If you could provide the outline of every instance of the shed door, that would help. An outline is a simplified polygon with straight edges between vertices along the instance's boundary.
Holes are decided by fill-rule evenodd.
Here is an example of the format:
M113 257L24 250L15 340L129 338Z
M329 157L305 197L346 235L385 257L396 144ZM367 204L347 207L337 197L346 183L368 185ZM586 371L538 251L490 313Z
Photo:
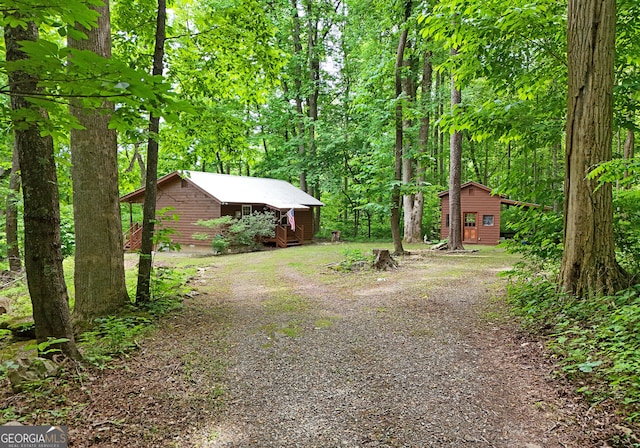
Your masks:
M477 231L477 213L468 213L464 212L464 224L463 241L471 243L477 243L478 238Z

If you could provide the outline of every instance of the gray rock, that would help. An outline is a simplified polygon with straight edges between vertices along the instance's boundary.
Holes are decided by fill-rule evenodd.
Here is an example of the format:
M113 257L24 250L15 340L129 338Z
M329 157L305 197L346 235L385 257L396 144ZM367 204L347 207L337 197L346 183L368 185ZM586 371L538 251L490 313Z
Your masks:
M16 339L35 339L35 325L33 320L31 317L25 318L24 317L8 322L7 329L11 331L13 335Z
M10 366L7 370L7 375L13 390L18 392L23 390L30 385L36 384L49 377L55 376L58 372L59 366L52 361L44 358L37 357L35 358L19 358L15 360L15 364Z

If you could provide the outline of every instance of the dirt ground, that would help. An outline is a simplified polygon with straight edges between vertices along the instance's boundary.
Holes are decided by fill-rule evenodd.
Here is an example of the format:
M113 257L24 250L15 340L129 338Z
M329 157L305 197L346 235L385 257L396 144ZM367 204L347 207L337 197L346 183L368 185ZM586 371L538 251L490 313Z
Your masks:
M30 423L49 424L57 411L69 429L72 447L431 447L508 447L513 448L604 447L603 434L612 423L586 406L553 376L553 368L538 342L519 333L500 298L506 281L501 274L514 260L495 250L486 253L446 255L420 251L399 259L398 270L338 272L329 263L340 259L341 250L317 246L223 257L193 258L199 273L190 283L195 293L186 298L183 310L164 319L157 332L141 342L141 350L109 370L83 372L77 380L60 386L65 393L49 397L49 410ZM0 403L19 412L24 403L20 396L3 394Z

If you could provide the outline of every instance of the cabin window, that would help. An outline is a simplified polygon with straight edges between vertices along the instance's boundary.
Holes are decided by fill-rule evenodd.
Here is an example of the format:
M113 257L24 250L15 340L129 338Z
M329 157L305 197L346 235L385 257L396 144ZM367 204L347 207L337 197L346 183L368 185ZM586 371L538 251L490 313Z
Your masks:
M494 215L483 215L483 226L494 226Z
M446 214L446 221L445 225L447 228L450 227L450 215L448 214Z
M242 205L242 217L247 216L252 214L252 206L250 205Z

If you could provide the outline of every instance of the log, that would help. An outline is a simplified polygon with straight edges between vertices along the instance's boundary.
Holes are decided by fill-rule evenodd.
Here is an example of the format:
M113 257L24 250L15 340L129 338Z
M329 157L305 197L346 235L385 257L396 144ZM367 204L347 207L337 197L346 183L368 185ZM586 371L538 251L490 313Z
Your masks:
M374 260L372 266L374 268L378 270L397 269L398 265L396 261L391 257L389 250L379 249L373 249Z

